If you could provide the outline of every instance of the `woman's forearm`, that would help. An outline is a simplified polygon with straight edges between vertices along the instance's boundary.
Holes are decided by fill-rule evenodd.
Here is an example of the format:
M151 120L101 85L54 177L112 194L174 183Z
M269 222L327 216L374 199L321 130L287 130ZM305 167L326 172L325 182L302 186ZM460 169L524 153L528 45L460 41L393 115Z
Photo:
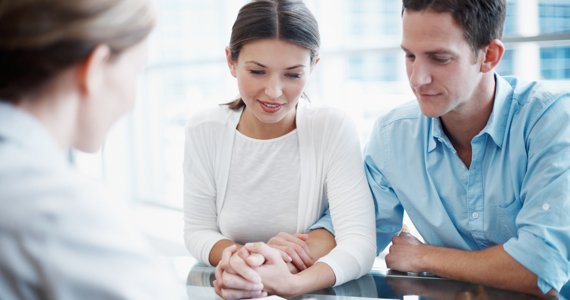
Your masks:
M223 240L218 241L212 248L209 255L209 261L212 266L217 266L220 261L221 260L223 251L228 247L235 245L237 246L237 250L244 246L239 244L233 242L233 241L227 239L223 239Z

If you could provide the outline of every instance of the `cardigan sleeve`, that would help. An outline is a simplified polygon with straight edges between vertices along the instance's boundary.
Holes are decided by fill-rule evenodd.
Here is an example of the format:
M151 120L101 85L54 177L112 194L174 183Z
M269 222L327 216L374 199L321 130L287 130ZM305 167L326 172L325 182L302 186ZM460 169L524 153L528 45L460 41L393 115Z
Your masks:
M339 120L332 120L325 125L325 130L336 129L328 144L323 146L324 158L327 165L326 184L330 212L336 236L335 237L337 245L330 253L318 260L329 265L334 271L336 278L335 286L339 285L362 276L371 270L376 254L374 211L374 206L371 194L365 175L358 133L355 124L347 115L343 113L343 117L340 121L340 128L337 128Z
M210 251L217 242L223 239L229 239L220 233L217 220L216 197L216 187L214 169L214 140L216 136L212 129L212 124L196 123L191 120L185 130L185 143L183 169L184 177L184 238L186 246L192 256L204 264L210 265L209 258Z

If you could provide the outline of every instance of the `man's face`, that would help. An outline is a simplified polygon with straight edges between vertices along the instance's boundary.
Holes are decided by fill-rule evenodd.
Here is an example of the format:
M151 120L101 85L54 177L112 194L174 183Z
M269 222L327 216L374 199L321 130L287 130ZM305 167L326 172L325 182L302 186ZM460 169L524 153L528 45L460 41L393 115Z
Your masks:
M455 22L451 13L439 13L428 10L422 12L406 11L403 16L403 29L402 48L406 54L406 68L410 85L417 98L422 113L429 117L439 117L451 112L461 113L470 109L469 103L477 96L477 87L482 78L480 56L476 57L464 36L464 32Z

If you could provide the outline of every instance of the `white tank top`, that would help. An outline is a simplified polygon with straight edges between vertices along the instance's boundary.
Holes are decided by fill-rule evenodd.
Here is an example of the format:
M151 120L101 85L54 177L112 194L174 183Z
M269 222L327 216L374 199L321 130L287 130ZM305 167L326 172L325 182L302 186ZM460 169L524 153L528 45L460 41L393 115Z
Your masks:
M300 152L297 131L296 129L285 135L274 139L264 140L254 139L246 136L236 130L231 160L229 176L225 200L219 216L219 224L221 233L235 242L241 244L249 242L267 242L272 237L283 231L291 234L295 233L297 228L298 206L300 191Z

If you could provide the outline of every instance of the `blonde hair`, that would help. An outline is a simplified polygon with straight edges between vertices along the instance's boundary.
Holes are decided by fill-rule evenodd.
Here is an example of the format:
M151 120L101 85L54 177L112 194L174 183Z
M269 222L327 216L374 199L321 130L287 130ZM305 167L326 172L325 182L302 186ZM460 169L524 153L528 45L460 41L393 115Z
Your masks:
M112 57L116 57L125 50L143 40L150 32L154 26L155 16L149 0L1 0L0 5L0 97L5 101L17 102L20 97L41 92L42 88L61 71L85 60L97 45L104 44L110 46Z

